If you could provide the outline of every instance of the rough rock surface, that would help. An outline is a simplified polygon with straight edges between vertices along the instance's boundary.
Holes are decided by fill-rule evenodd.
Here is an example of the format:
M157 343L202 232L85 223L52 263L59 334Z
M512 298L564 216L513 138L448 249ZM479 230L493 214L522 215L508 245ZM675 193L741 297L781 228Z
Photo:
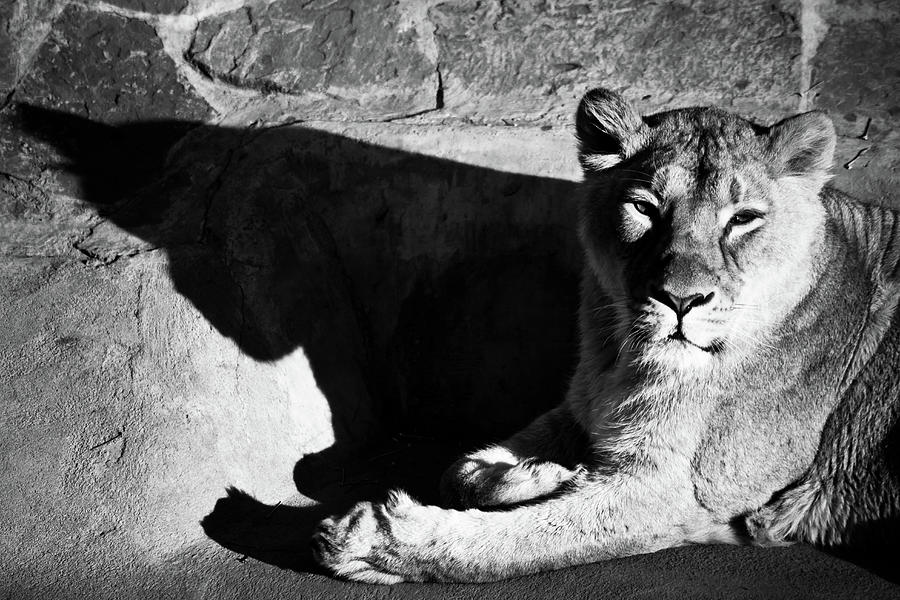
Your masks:
M326 513L400 485L431 501L443 466L465 447L508 433L562 398L574 354L578 267L573 202L578 174L569 120L581 92L598 83L620 89L647 112L694 104L717 104L765 122L818 106L831 112L840 133L837 184L869 201L894 205L900 147L897 55L898 11L886 2L558 2L198 0L78 2L19 0L0 6L0 495L0 596L19 598L223 597L591 597L897 597L898 587L857 566L811 549L687 548L483 586L404 586L388 589L332 581L309 564L309 528Z
M539 8L528 2L477 2L473 0L458 0L435 5L427 15L434 24L447 107L453 114L477 120L492 121L499 119L568 123L572 107L591 83L602 82L634 99L643 99L651 110L669 105L715 104L765 118L792 110L798 64L791 58L801 51L801 37L796 12L789 4L756 2L738 3L725 1L644 3L624 1L605 3L571 2L545 3Z
M15 99L20 102L52 106L66 112L105 122L120 122L163 118L185 120L203 119L209 112L208 107L179 81L170 57L166 55L161 42L150 25L142 21L94 11L70 5L59 16L44 43L34 58L27 75L21 78Z
M440 82L433 58L426 56L416 28L399 26L404 16L396 1L345 1L322 3L300 3L283 0L278 2L249 3L234 11L202 20L188 52L189 60L211 77L247 88L295 94L317 94L360 105L386 115L410 114L435 109Z

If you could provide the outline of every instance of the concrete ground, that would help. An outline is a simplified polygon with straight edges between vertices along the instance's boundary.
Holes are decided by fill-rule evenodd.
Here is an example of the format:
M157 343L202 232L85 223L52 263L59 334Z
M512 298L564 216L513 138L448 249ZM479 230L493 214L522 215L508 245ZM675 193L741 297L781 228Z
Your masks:
M690 547L485 585L366 586L333 580L310 564L306 540L317 519L400 486L424 501L435 501L436 479L452 458L473 445L506 435L562 399L574 357L579 252L574 235L577 180L571 117L580 95L595 84L619 89L645 113L694 104L719 105L766 124L813 107L829 111L839 133L835 184L866 201L895 205L900 157L898 45L900 10L889 2L808 1L547 3L402 0L297 3L287 0L17 0L0 4L0 554L0 598L375 598L900 597L896 563L863 566L807 548Z

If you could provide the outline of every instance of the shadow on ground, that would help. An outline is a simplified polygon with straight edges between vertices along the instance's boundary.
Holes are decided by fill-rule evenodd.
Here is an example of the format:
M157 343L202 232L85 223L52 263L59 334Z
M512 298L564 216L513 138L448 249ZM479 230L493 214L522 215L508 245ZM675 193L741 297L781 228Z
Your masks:
M424 503L441 504L437 493L440 474L460 452L464 445L444 442L411 441L395 435L395 438L370 445L357 456L329 465L319 457L314 457L319 470L300 482L305 494L315 497L321 504L310 507L265 504L232 487L216 504L213 511L203 519L202 525L207 535L221 545L235 552L267 563L301 572L324 573L312 560L308 542L317 523L328 515L344 512L357 502L363 500L384 500L389 489L402 488Z
M257 361L275 361L302 347L319 387L329 402L336 441L332 447L298 461L293 476L299 492L322 503L316 509L263 505L238 490L230 490L203 523L208 535L229 549L280 566L306 570L308 532L323 515L345 509L358 499L376 499L392 487L403 487L422 500L434 502L440 472L467 445L508 434L562 399L574 356L578 257L574 234L574 185L568 181L511 174L407 152L300 126L265 128L232 128L177 121L104 124L56 111L21 104L14 116L21 130L56 152L56 167L76 176L77 193L113 225L112 234L100 227L76 245L89 263L104 264L151 248L165 250L174 287L220 332ZM134 237L122 243L122 230Z

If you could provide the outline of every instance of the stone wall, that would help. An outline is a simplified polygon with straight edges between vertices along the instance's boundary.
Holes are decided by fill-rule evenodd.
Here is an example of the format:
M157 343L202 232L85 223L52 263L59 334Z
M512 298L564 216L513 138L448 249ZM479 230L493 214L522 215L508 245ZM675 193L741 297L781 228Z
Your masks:
M166 595L192 579L181 559L194 555L205 570L221 558L196 523L231 484L266 502L302 505L316 498L297 463L330 449L342 455L382 434L441 440L483 440L507 434L562 398L573 364L579 256L574 236L575 159L571 117L580 95L597 84L620 90L646 113L693 104L720 105L766 124L813 107L829 111L840 133L835 185L868 201L895 205L900 159L900 9L889 2L670 0L659 2L364 0L129 0L93 1L17 0L0 6L0 390L1 530L6 563L0 589L23 595L85 593L116 598L143 573Z

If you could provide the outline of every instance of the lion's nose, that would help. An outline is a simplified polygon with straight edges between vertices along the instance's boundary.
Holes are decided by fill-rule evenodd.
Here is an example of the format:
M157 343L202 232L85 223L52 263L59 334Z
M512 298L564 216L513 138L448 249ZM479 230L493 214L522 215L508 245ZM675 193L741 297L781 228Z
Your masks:
M713 298L716 292L710 292L707 294L697 293L685 296L676 295L664 289L659 289L652 292L651 296L672 309L680 320L685 315L694 308L708 304Z

